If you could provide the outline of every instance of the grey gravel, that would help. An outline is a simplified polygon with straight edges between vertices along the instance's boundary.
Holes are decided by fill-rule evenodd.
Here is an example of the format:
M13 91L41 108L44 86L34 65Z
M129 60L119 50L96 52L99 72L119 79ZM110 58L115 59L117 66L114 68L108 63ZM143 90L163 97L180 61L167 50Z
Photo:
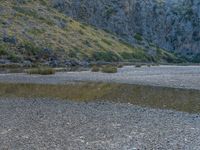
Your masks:
M80 103L66 101L47 99L6 99L0 98L0 149L19 150L31 150L35 149L40 150L58 150L62 149L71 150L83 150L87 149L96 150L112 149L133 150L139 149L140 150L150 149L171 150L200 150L200 115L196 114L191 114L167 110L152 109L148 108L143 108L129 104L124 104L104 102Z
M200 89L200 66L162 66L146 67L136 68L133 66L126 66L126 67L119 69L118 73L115 74L95 73L89 71L77 72L60 72L55 75L44 76L38 75L16 74L0 74L0 82L7 82L14 83L12 82L23 83L35 83L48 84L63 84L71 82L82 81L108 82L126 83L133 84L138 84L158 86L171 87L177 88Z
M48 150L64 150L62 149L71 150L91 150L107 150L120 150L147 150L151 149L168 150L200 150L200 114L191 114L169 110L165 110L145 108L128 104L112 103L106 102L78 103L74 102L49 99L22 99L18 98L12 99L4 98L0 98L0 149L19 150ZM161 66L136 68L132 66L121 68L117 74L111 74L84 72L58 73L54 75L45 76L21 74L0 74L0 82L21 83L61 84L79 81L93 81L97 82L101 81L108 82L139 84L196 89L200 89L200 66Z

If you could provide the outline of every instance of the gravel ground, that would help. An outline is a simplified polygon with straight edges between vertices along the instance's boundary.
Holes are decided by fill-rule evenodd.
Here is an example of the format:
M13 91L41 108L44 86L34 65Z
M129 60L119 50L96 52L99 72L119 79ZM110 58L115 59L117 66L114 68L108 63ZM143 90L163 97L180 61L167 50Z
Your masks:
M200 89L200 66L160 66L148 67L136 68L133 66L126 66L126 67L119 69L118 73L114 74L97 73L93 73L88 71L82 72L72 72L56 73L56 75L42 76L38 75L16 74L0 74L0 82L9 82L14 83L12 82L23 83L33 83L64 84L70 82L78 81L82 81L111 82L123 83L138 84L158 86L171 87L177 88Z
M132 150L158 149L163 150L200 150L200 115L196 114L190 114L166 110L143 108L129 104L120 104L104 102L88 103L79 103L64 101L45 99L4 99L0 98L0 149L19 150L27 149L54 150L56 149L79 150L89 149L93 150L97 149L102 150L106 149L111 150L113 149Z
M104 102L80 103L48 99L22 99L18 98L12 99L8 99L0 98L0 149L4 150L21 150L26 149L55 150L68 149L79 150L89 149L93 150L97 149L102 150L106 149L139 150L157 149L162 150L200 150L200 114L190 114L176 111L145 108L128 104L124 104ZM66 84L70 82L83 81L110 82L150 85L193 89L200 89L200 66L161 66L136 68L132 66L121 68L117 74L110 74L86 72L57 73L54 75L45 76L21 74L0 74L0 82L21 83L61 84Z

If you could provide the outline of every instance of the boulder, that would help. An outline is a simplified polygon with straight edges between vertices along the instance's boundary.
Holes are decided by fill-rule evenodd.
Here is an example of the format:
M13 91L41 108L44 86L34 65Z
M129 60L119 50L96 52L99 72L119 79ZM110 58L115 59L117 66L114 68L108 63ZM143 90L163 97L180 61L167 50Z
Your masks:
M3 38L3 42L12 44L16 44L17 42L17 41L16 37L12 36L11 37L7 36L4 36Z

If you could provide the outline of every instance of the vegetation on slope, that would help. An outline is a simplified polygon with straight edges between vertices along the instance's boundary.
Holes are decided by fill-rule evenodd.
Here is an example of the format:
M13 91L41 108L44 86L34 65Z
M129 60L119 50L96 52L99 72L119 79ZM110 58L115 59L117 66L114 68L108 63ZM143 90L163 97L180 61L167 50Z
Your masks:
M124 42L115 36L107 32L74 20L57 11L48 4L48 0L13 0L1 1L0 6L0 59L7 60L19 63L45 63L49 65L69 64L69 60L88 61L86 62L95 61L104 61L108 62L121 61L132 61L157 62L162 61L173 62L177 60L175 56L161 49L157 49L153 52L151 54L142 47L137 46L133 47Z

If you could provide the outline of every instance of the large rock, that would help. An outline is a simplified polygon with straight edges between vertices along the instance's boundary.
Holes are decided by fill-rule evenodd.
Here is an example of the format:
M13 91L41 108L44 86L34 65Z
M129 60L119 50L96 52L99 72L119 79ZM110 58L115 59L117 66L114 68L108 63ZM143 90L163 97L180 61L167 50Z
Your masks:
M16 44L17 42L17 41L16 37L12 36L4 36L3 38L3 42L12 44Z
M10 62L10 60L6 59L1 59L0 57L0 64L9 64Z

